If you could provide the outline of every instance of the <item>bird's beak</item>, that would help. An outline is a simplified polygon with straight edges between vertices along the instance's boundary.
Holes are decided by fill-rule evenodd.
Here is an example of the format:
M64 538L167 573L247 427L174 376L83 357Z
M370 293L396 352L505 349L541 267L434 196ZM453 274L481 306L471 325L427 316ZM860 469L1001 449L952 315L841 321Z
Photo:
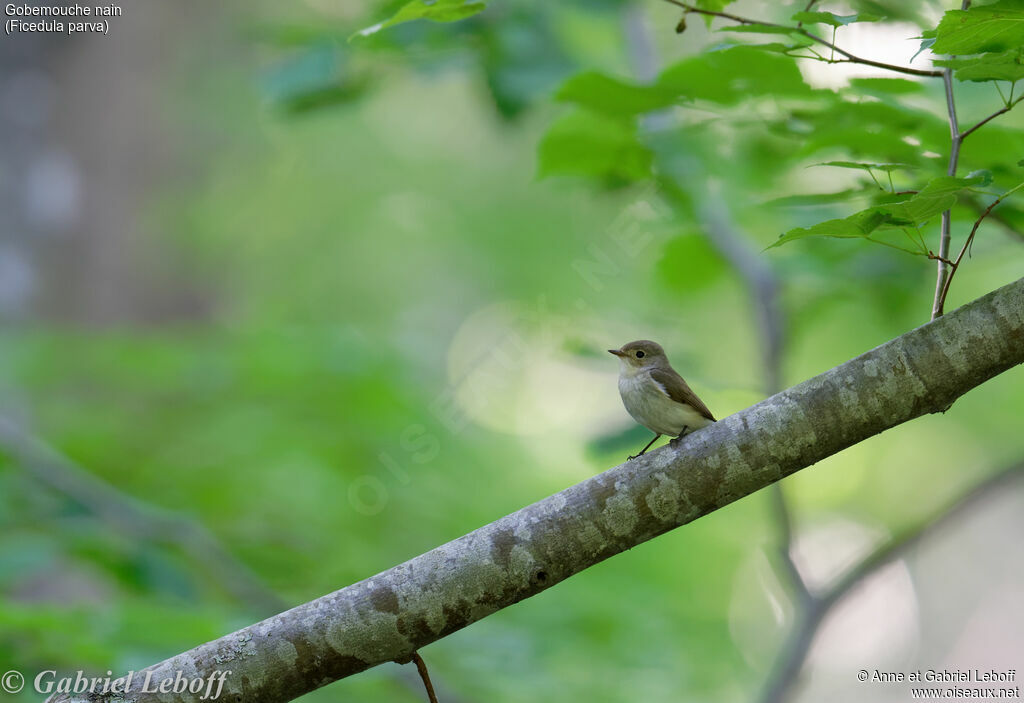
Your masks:
M625 353L620 349L612 349L608 350L608 352L616 356L621 357L625 356Z

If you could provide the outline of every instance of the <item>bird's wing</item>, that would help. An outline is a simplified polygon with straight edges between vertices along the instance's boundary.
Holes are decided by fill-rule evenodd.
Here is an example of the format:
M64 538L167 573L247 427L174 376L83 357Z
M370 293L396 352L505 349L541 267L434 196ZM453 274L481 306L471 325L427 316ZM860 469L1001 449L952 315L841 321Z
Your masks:
M712 421L716 421L710 410L697 396L678 373L670 369L653 369L649 372L652 379L673 401L690 405L703 416Z

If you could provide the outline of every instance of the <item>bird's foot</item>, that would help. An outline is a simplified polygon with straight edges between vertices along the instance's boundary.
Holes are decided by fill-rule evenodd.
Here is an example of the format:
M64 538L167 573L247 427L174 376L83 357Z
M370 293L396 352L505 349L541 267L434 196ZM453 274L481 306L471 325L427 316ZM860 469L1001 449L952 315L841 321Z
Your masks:
M679 442L683 439L687 432L689 426L684 426L684 427L678 436L670 440L669 446L675 449L678 447Z

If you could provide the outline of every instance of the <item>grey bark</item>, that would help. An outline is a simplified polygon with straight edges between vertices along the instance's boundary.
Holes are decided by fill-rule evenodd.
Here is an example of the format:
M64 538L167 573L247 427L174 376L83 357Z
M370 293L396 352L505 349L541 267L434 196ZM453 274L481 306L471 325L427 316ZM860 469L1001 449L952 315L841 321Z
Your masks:
M389 570L150 667L153 681L180 676L192 680L230 669L222 700L252 703L286 701L344 677L388 661L409 662L414 651L499 610L538 593L603 560L711 512L882 431L925 414L943 411L968 390L1024 361L1024 277L961 308L687 437L677 448L664 447L591 478ZM135 675L129 701L196 702L203 693L168 695L139 692L144 676ZM120 696L56 696L52 701L123 700Z

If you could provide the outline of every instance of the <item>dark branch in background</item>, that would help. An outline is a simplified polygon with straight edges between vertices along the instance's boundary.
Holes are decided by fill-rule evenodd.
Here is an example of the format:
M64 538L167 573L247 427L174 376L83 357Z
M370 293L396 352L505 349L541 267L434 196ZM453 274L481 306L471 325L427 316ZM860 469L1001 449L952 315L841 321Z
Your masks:
M7 418L0 418L0 451L5 451L26 471L36 479L82 506L118 531L134 539L146 540L181 549L217 583L236 599L248 605L258 614L264 615L280 611L287 604L250 569L236 558L204 527L175 513L143 502L115 488L81 468L68 458L34 437Z
M761 703L781 703L785 701L795 682L818 629L831 609L860 584L887 565L900 558L925 539L967 512L982 500L998 496L1010 482L1024 478L1024 462L987 478L948 506L939 510L916 526L890 539L838 579L836 583L822 593L814 595L807 608L798 616L796 625L761 699Z
M832 42L822 38L800 26L796 27L746 18L723 12L702 9L679 0L666 0L664 1L683 9L687 12L725 19L742 24L786 28L832 50L836 53L846 57L846 61L823 59L826 63L843 63L847 62L861 64L905 74L932 77L944 76L942 71L934 70L915 69L876 61L857 56L840 48Z
M780 300L780 283L770 265L747 243L747 239L739 232L729 216L727 206L719 194L706 193L699 198L702 205L699 213L704 225L702 229L709 241L728 262L744 282L757 317L765 392L770 396L782 390L782 363L785 323ZM772 485L769 490L772 510L779 535L778 556L799 606L808 602L811 597L808 587L793 558L793 521L781 481Z
M493 613L547 589L604 560L753 493L797 471L901 423L948 407L958 396L1024 361L1024 279L1019 280L841 365L692 434L676 447L663 447L589 479L377 575L157 664L146 670L157 682L183 670L196 679L230 669L224 692L225 700L272 703L291 700L330 682L389 661L409 662L419 649ZM135 677L129 691L112 695L145 703L194 703L200 694L157 695L140 691L144 677ZM50 700L85 702L83 696L60 694ZM89 696L90 703L108 703L113 696Z
M254 614L263 617L287 609L288 603L274 592L259 576L237 558L206 528L186 517L140 500L121 491L100 479L7 418L0 417L0 451L9 454L30 476L74 502L131 539L147 541L183 550L190 559L201 567L208 577ZM419 687L416 675L408 676L403 672L394 676L401 685L417 691ZM427 693L434 695L431 686Z

